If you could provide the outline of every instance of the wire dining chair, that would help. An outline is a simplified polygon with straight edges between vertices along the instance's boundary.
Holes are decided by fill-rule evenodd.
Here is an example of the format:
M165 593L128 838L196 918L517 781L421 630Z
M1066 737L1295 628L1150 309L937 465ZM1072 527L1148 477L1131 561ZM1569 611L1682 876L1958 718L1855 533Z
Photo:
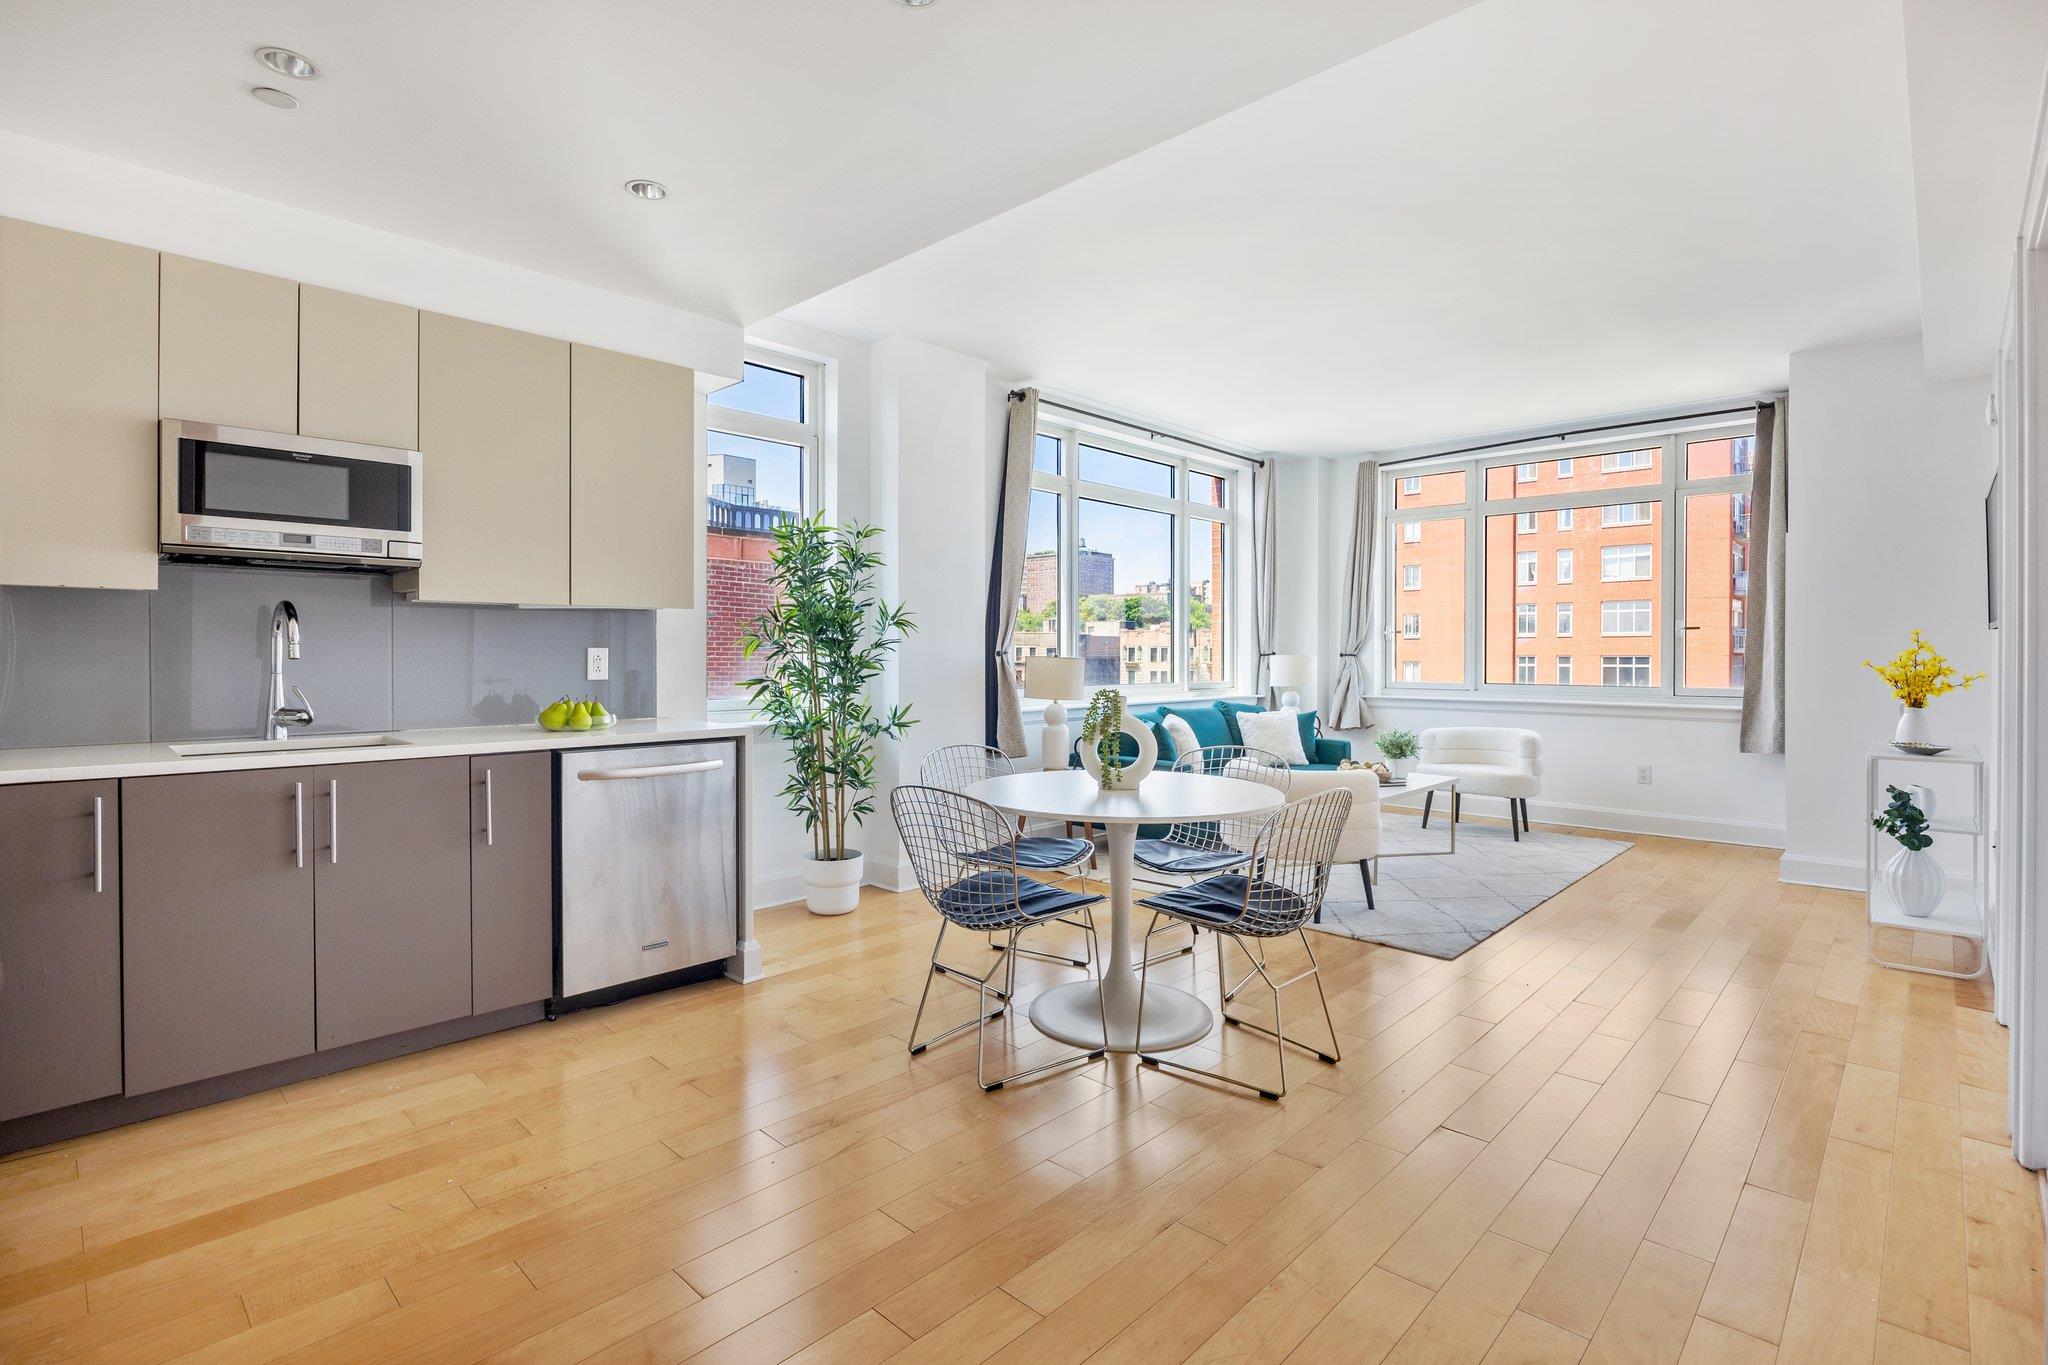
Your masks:
M1219 1013L1224 1025L1243 1028L1274 1038L1278 1065L1278 1090L1218 1072L1143 1053L1143 986L1150 959L1142 964L1137 1044L1144 1065L1173 1068L1251 1090L1269 1100L1286 1095L1285 1047L1299 1047L1332 1065L1342 1057L1314 952L1304 927L1323 903L1334 855L1353 801L1350 791L1334 789L1289 803L1262 823L1241 870L1226 872L1145 899L1139 903L1155 912L1146 936L1146 958L1152 936L1182 923L1207 929L1216 937ZM1281 991L1305 979L1314 980L1330 1040L1329 1051L1285 1034ZM1229 1002L1256 977L1272 991L1274 1023L1271 1029L1230 1015ZM1265 942L1297 934L1309 960L1305 971L1276 982L1266 959ZM1245 955L1251 969L1233 985L1228 979L1223 942L1227 938Z
M891 812L924 896L942 918L909 1039L909 1051L913 1057L972 1028L976 1031L977 1082L985 1092L1075 1061L1100 1059L1103 1049L1079 1052L989 1080L986 1075L986 1026L1013 1008L1016 988L1016 938L1019 932L1101 901L1100 895L1087 895L1024 876L1014 857L1017 844L1009 819L993 806L957 792L931 786L899 786L890 793ZM917 1038L933 981L942 978L973 987L978 997L975 1018L921 1042ZM1007 934L1010 951L979 977L938 960L947 928L956 926L974 933ZM1109 1035L1100 982L1097 987L1105 1040ZM1001 987L994 983L999 972L1005 976Z
M1175 824L1163 836L1136 840L1133 858L1139 868L1155 877L1195 879L1245 864L1248 851L1267 815ZM1213 745L1187 751L1176 758L1171 771L1237 778L1270 786L1286 797L1292 776L1283 759L1267 751L1243 745ZM1155 961L1195 952L1200 929L1193 929L1189 943L1162 951Z
M962 793L976 783L1015 772L1013 761L999 749L975 744L955 744L934 749L920 764L921 785ZM1092 839L1025 835L1021 818L1014 841L1016 867L1033 872L1053 872L1087 879L1082 869L1094 860L1096 849ZM1021 946L1015 950L1022 955L1055 964L1093 969L1098 957L1098 933L1091 911L1084 908L1053 921L1080 929L1085 936L1086 956L1078 958ZM997 952L1007 951L1007 944L991 944Z

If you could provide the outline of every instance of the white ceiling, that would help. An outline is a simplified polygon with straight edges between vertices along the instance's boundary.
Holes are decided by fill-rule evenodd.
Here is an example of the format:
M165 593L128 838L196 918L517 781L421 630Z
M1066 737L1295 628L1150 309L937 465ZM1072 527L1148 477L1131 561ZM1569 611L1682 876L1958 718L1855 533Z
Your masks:
M812 325L906 333L982 356L1032 380L1264 450L1336 454L1760 390L1785 383L1789 352L1851 338L1911 331L1919 310L1901 16L1896 0L1488 0L1443 21L1021 206L791 310Z
M951 0L914 12L884 0L25 0L0 0L0 127L715 317L752 322L1471 2L1464 0L1288 0L1281 4L1176 0ZM318 81L296 84L270 75L250 55L264 43L296 48L322 65ZM633 200L619 187L634 175L664 180L677 194L660 207ZM289 86L303 106L289 114L261 106L246 93L256 83Z
M1904 0L1925 360L1930 379L1951 379L1986 374L1991 368L1999 345L2048 53L2048 4L2040 0Z

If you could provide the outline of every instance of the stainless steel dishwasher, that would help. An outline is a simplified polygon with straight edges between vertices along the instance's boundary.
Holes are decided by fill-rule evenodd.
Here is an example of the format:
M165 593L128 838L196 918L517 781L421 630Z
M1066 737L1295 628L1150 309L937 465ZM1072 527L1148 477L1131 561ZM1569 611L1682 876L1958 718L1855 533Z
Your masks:
M731 957L738 942L739 746L734 740L721 740L557 751L560 949L557 998L573 1007L669 984L668 977Z

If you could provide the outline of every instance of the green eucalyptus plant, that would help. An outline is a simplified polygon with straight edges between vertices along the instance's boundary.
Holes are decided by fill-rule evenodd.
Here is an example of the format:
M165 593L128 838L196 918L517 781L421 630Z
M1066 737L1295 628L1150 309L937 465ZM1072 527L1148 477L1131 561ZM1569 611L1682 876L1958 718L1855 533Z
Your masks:
M1375 745L1389 762L1415 757L1419 751L1419 739L1412 730L1392 729L1381 732L1376 738Z
M846 859L847 830L873 812L877 748L883 738L900 738L912 722L907 705L878 711L867 694L905 633L915 628L905 607L880 601L873 586L883 559L871 546L880 528L860 525L829 526L821 515L788 521L776 527L773 553L775 604L755 620L741 643L744 656L767 655L762 675L750 683L753 704L767 721L769 732L789 745L791 774L782 791L788 808L802 817L818 861Z
M1934 841L1928 830L1928 819L1915 802L1912 793L1893 784L1885 788L1890 799L1886 807L1872 817L1871 825L1895 840L1906 850L1920 851L1930 847Z
M1100 784L1104 790L1115 790L1119 786L1122 770L1121 736L1125 717L1124 695L1116 688L1102 688L1091 694L1080 734L1081 743L1092 746L1100 767Z

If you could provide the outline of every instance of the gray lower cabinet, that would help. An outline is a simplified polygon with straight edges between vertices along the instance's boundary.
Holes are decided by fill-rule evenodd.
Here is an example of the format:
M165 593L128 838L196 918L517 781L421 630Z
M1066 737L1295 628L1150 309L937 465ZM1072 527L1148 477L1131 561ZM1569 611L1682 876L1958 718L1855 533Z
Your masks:
M453 757L324 766L312 769L316 876L317 1046L327 1050L471 1014L470 837L470 759Z
M478 756L471 758L470 914L473 975L472 1013L479 1014L546 999L554 990L552 759L546 752Z
M119 799L114 781L0 786L0 1041L0 1121L118 1094L122 1088Z
M122 954L126 1094L141 1094L303 1055L314 1051L314 881L312 769L296 768L136 778L121 782Z

